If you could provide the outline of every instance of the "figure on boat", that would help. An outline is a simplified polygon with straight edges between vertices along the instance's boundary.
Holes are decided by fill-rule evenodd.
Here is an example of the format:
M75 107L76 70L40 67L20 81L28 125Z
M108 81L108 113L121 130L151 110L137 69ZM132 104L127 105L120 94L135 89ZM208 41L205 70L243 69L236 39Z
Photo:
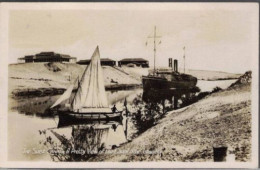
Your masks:
M116 109L114 113L109 107L107 97L105 92L105 88L103 76L103 70L101 66L100 58L99 47L97 46L91 58L90 64L86 67L80 80L76 79L73 84L69 86L62 96L50 107L53 108L65 102L65 108L58 110L58 113L75 118L99 120L100 119L117 119L121 117L121 112ZM76 92L74 95L72 92L76 85Z
M113 113L119 112L118 111L115 105L114 105L111 110L112 110Z

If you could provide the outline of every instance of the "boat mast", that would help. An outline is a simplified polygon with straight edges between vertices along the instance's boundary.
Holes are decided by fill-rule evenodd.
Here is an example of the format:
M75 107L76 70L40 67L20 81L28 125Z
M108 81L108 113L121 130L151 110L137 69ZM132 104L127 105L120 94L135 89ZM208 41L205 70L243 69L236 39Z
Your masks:
M156 64L155 66L156 60L156 38L161 38L161 36L157 36L156 33L156 25L154 28L154 36L148 36L148 38L153 38L154 40L154 74L155 76Z

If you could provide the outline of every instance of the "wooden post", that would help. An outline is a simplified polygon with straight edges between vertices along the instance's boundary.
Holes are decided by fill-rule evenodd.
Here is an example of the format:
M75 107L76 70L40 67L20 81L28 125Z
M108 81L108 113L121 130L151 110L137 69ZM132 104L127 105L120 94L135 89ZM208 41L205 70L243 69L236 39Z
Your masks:
M177 96L174 96L174 109L177 109L178 105L178 100Z
M163 111L163 115L165 112L165 101L166 100L162 99L162 103Z
M126 116L128 119L128 111L127 106L125 106L126 110Z
M126 123L125 127L126 125L125 130L125 134L127 140L127 138L128 124L128 113L127 104L126 97L124 103L124 104L126 112Z
M128 111L126 106L125 105L126 109L126 117L125 130L125 134L127 140L128 127Z

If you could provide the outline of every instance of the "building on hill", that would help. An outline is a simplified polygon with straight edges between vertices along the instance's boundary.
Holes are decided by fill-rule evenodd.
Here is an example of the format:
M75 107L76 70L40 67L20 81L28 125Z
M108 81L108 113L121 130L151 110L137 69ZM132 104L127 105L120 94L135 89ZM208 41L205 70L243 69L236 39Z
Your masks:
M101 58L101 65L104 66L116 66L116 61L108 58ZM77 64L84 65L89 65L91 60L89 59L87 60L81 60L77 62Z
M20 58L18 58L18 63L24 63L41 62L63 62L76 63L77 60L76 57L71 57L70 55L60 54L52 52L42 52L35 55L28 55L24 57Z
M126 58L124 59L123 59L119 61L118 60L118 64L120 67L124 65L129 67L133 67L137 66L139 67L148 68L149 66L149 61L142 58Z

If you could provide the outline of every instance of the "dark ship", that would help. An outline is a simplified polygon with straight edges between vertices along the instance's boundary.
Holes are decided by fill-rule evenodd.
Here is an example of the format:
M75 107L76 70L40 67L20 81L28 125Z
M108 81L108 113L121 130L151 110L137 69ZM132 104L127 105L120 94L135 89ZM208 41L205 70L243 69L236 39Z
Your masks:
M177 69L177 60L174 60L175 66L174 70L158 70L153 73L148 75L149 76L143 76L142 79L143 88L146 90L153 89L190 89L195 87L197 83L197 78L193 76L187 74L179 73Z
M193 76L187 74L181 73L178 72L177 60L174 60L174 70L171 69L157 70L147 76L143 76L142 79L143 88L146 90L151 89L190 89L195 87L197 83L197 78ZM171 65L171 62L169 62L169 65ZM171 61L171 60L172 59L168 60Z
M156 28L155 26L154 32L154 36L152 37L147 37L149 38L153 38L154 40L154 68L153 73L151 73L147 76L143 76L142 79L143 89L145 90L156 89L160 90L161 89L167 90L168 89L191 89L195 87L197 83L197 78L193 76L186 74L185 73L185 47L183 48L184 50L184 73L179 73L178 70L178 61L174 59L174 69L172 66L172 58L169 58L169 65L170 69L166 69L162 70L158 69L155 68L156 46L156 38L157 38L161 37L156 35Z

